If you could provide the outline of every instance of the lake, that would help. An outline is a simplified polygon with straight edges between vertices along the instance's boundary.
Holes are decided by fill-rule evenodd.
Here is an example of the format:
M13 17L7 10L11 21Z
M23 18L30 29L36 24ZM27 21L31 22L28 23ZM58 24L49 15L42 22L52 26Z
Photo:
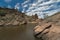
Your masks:
M15 26L0 26L0 40L41 40L36 38L33 36L33 28L38 24L27 24L27 25Z

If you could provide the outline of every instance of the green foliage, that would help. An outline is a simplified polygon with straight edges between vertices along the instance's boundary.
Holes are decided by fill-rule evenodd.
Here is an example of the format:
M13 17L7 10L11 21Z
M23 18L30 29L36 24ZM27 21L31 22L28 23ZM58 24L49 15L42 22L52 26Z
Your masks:
M2 10L0 10L0 16L5 16L6 13Z

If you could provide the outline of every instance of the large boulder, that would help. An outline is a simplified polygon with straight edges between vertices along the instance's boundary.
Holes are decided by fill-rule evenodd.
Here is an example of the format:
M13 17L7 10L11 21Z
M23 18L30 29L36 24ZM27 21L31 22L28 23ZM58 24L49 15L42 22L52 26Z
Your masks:
M44 40L60 40L60 33L59 29L60 31L60 26L52 23L53 22L48 22L50 23L42 23L42 24L35 27L33 31L34 31L34 36L38 38L42 38Z

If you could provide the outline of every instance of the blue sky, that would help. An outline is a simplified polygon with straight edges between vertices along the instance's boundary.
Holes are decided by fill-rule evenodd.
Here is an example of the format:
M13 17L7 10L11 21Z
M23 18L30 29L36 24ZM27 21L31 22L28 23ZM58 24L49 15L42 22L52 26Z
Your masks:
M12 8L18 3L23 3L25 1L23 0L0 0L0 6L5 7L7 7L9 4Z
M60 0L0 0L0 7L5 7L17 9L22 12L28 14L26 15L31 15L29 16L33 15L38 14L39 18L44 18L44 14L49 15L49 16L54 14L58 12L60 12Z

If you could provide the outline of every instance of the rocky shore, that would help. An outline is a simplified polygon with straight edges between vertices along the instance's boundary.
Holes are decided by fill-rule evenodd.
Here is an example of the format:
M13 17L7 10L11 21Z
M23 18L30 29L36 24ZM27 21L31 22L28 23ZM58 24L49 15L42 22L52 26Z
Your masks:
M46 20L45 18L44 21L40 22L39 25L38 25L33 29L34 33L33 33L36 38L39 38L43 40L60 40L60 13L58 13L54 15L50 17L49 16Z

